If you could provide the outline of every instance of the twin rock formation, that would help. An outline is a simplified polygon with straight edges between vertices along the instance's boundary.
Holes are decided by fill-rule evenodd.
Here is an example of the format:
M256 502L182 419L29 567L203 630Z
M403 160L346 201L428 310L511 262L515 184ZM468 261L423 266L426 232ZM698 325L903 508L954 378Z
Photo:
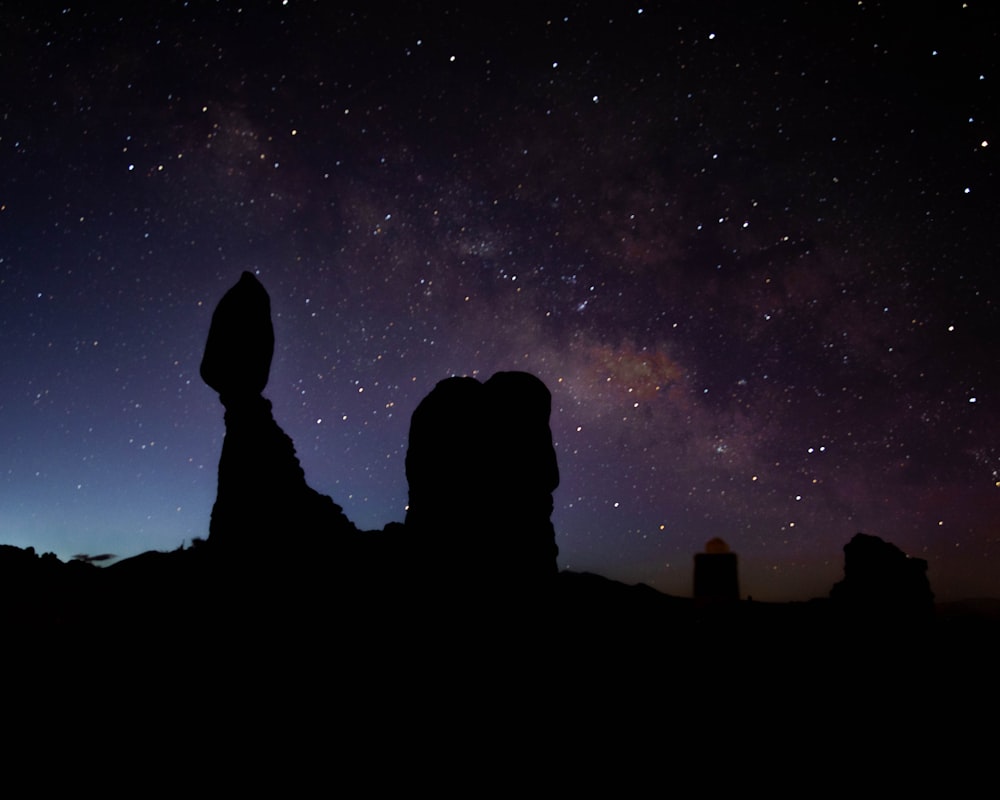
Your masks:
M322 562L346 586L378 580L406 590L443 593L496 593L530 597L548 589L557 573L555 536L550 517L559 476L549 423L551 395L541 380L525 372L499 372L483 383L469 376L443 379L419 405L412 416L406 460L409 500L405 524L391 523L382 531L359 532L335 502L308 485L291 440L274 420L271 403L261 395L267 383L275 343L267 291L251 273L246 272L221 300L213 316L201 369L202 379L219 394L225 409L226 432L219 468L217 499L213 508L208 543L217 559L237 571L273 571L291 554L298 561Z

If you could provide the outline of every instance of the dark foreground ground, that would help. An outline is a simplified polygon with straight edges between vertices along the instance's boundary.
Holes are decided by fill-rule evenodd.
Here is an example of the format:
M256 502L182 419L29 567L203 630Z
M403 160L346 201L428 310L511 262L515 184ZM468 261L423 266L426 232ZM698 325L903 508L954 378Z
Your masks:
M863 672L875 657L909 658L912 671L935 661L992 663L1000 629L1000 600L974 600L935 606L931 614L894 605L844 605L825 598L795 603L728 602L707 603L664 595L644 585L631 586L590 574L561 572L545 592L519 593L517 586L477 587L474 575L448 586L430 586L418 576L367 575L354 579L319 559L297 563L265 559L237 564L218 562L207 545L167 553L149 552L102 568L79 561L63 563L51 555L0 545L0 624L8 641L34 642L39 649L70 649L99 659L102 651L160 648L201 661L209 655L225 657L231 648L257 650L254 659L280 669L296 669L293 654L319 650L340 669L390 658L401 672L420 671L422 665L501 649L512 657L564 659L573 663L571 673L557 676L565 684L589 670L640 667L642 671L687 673L696 682L737 684L741 677Z
M912 764L960 751L973 760L995 729L1000 603L987 601L938 607L932 615L907 615L902 609L840 608L828 600L785 604L745 602L708 606L586 574L561 573L545 596L435 590L413 580L400 587L318 578L326 568L253 564L254 570L222 568L203 550L150 553L104 568L4 547L0 560L0 604L7 731L23 746L142 754L144 758L223 759L244 780L290 760L300 765L284 778L332 770L363 771L376 786L408 768L412 779L469 788L456 770L476 774L474 786L501 767L507 777L529 767L608 772L625 781L629 774L752 755L760 769L783 769L784 759L807 755L837 772L860 760L885 767L902 747Z

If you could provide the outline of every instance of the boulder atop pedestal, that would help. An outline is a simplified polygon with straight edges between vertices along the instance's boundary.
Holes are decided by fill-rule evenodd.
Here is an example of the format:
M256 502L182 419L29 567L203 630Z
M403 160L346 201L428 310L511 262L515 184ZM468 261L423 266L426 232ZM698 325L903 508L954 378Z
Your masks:
M270 300L266 290L251 273L245 271L238 282L224 295L213 314L210 330L200 370L202 379L225 399L231 396L252 396L260 394L267 384L274 347L274 334L270 311Z

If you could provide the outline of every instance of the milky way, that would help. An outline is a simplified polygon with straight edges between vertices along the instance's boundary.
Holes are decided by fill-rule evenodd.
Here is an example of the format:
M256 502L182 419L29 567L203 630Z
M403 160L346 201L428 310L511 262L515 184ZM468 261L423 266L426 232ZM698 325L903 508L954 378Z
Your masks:
M941 599L999 593L1000 452L998 417L995 165L997 14L989 2L946 2L908 13L865 2L770 4L765 12L739 3L542 3L525 13L433 4L414 9L280 2L188 4L150 10L69 8L5 14L0 51L0 347L2 351L0 541L60 555L171 549L207 532L223 429L219 400L197 377L213 305L247 268L271 293L278 347L267 395L296 446L311 485L334 498L361 528L377 528L406 514L404 459L410 413L439 379L521 368L538 374L554 392L553 429L562 476L554 515L561 565L689 595L693 554L721 535L740 556L742 592L765 600L822 596L842 574L842 547L857 530L879 535L929 562L930 583Z

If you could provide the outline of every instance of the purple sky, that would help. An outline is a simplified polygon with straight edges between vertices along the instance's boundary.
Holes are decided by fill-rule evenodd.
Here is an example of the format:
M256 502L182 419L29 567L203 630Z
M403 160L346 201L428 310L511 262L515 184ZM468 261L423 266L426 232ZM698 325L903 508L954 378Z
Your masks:
M716 535L740 555L742 592L764 600L824 596L842 575L842 547L858 530L881 536L927 562L938 599L1000 594L1000 464L995 149L998 13L991 2L944 2L913 12L866 2L776 3L751 11L742 3L541 3L528 13L431 3L408 9L281 1L266 3L174 3L169 8L33 9L4 15L0 52L0 454L0 542L71 555L173 548L207 532L222 434L222 407L197 374L213 305L246 268L255 272L271 294L278 348L268 390L277 418L294 440L311 485L333 497L362 528L404 518L406 434L411 411L440 378L516 368L535 372L554 392L553 428L562 476L554 514L561 565L689 595L693 554Z

